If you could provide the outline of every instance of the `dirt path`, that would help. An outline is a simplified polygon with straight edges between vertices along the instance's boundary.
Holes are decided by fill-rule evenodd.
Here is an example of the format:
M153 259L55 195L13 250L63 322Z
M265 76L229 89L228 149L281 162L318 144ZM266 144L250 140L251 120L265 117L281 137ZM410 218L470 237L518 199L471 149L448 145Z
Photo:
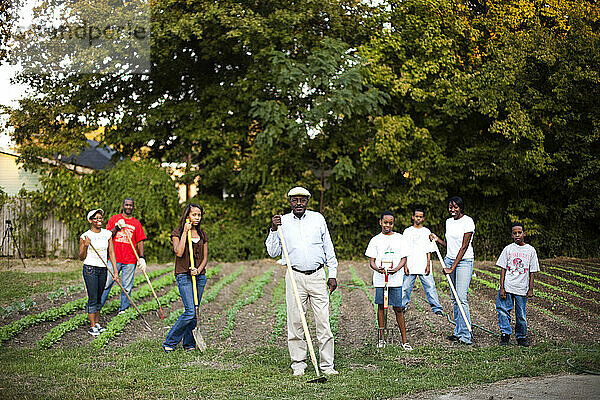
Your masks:
M586 400L600 398L600 376L586 375L556 375L538 378L522 378L505 380L491 384L478 386L473 388L459 388L442 391L429 391L413 395L400 397L401 400L407 399L422 400L426 399L443 400L533 400L542 399L546 400Z

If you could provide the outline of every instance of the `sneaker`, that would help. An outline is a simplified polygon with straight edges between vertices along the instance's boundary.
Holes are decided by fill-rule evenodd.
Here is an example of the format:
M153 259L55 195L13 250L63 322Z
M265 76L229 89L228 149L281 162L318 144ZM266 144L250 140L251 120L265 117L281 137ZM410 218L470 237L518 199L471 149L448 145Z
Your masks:
M173 352L175 349L171 347L167 346L163 346L163 350L167 353Z
M380 349L380 348L384 348L386 344L384 340L382 339L380 339L377 344L377 348Z
M106 328L102 327L98 322L95 326L99 331L101 333L105 332L106 330Z
M402 348L406 351L412 351L413 349L411 345L407 342L402 344Z
M92 326L88 331L89 334L93 336L97 336L101 334L100 333L99 329L95 326Z
M452 341L450 342L455 342L459 341L459 338L453 334L448 336L447 335L447 340Z
M439 316L443 316L443 312L441 311L435 311L434 314Z
M300 368L298 369L294 369L293 372L293 376L299 377L304 375L305 374L305 370Z
M322 372L323 374L329 376L335 375L339 375L339 372L337 371L333 368L323 369Z
M125 310L120 310L117 315L121 315L125 313L127 311Z
M518 345L521 346L525 347L529 347L530 345L529 340L528 342L527 338L518 338L517 341Z
M500 341L500 345L503 346L508 346L510 341L510 335L508 334L502 333L501 336Z

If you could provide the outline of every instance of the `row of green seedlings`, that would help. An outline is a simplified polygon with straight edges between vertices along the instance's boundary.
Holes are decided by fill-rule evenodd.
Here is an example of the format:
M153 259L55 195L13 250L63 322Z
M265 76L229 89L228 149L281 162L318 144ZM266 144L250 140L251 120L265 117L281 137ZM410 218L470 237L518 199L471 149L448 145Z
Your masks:
M113 317L106 327L106 331L102 333L93 340L92 345L97 348L101 348L106 346L110 340L122 333L126 325L133 320L138 318L139 314L134 310L130 308L124 313ZM174 286L169 292L159 298L160 304L166 306L180 299L178 287ZM155 299L151 299L139 306L140 312L145 314L158 309L158 305ZM222 266L219 265L214 268L208 269L206 273L207 280L215 276L219 273ZM170 274L171 280L170 284L175 283L175 276Z
M547 269L559 271L566 273L592 281L596 282L600 282L600 277L598 277L581 273L573 270L566 269L561 266L559 266L552 264L543 263L542 266L541 264L542 269Z
M228 285L235 281L243 272L246 268L244 266L240 266L240 268L236 271L223 277L213 285L209 285L209 290L207 294L203 294L200 305L205 305L215 300L218 295L223 288ZM172 326L183 312L184 312L184 308L179 308L171 313L163 322L165 326ZM207 278L209 277L207 272ZM177 291L178 295L180 293Z
M377 327L377 317L376 319L377 311L377 306L375 303L375 299L373 295L372 287L366 284L358 275L356 271L353 267L348 267L352 277L352 284L356 286L362 290L374 307L374 326Z
M565 278L558 275L554 275L547 272L541 271L538 273L555 279L561 282L562 282L579 287L583 289L591 291L596 293L600 293L600 289L598 288L585 283Z
M556 294L544 291L538 288L535 292L536 296L553 302L554 301L562 304L576 311L585 311L597 314L596 312L584 309L573 304L565 298ZM578 298L598 304L597 300L585 298L577 293L547 283L539 280L534 284L548 288L557 292L561 292ZM476 269L474 270L480 273L495 278L499 283L500 275L499 274L484 270ZM496 284L494 289L498 289L498 285Z
M27 298L20 300L15 301L13 304L6 306L0 307L0 317L4 319L5 318L15 312L22 312L27 311L31 308L37 304L31 297L27 297ZM84 284L83 283L75 285L71 285L65 288L60 288L52 292L47 294L48 300L53 301L58 299L61 297L74 293L79 292L83 290Z
M37 304L31 297L27 297L26 299L14 301L11 305L0 307L0 317L4 319L5 318L15 312L21 312L26 311Z
M88 300L87 298L80 298L57 307L53 307L45 311L38 313L25 316L18 320L4 326L0 327L0 344L1 344L12 338L24 330L44 322L50 322L74 313L85 308ZM172 270L172 266L148 273L149 278L155 278ZM145 282L144 276L138 276L134 278L134 288Z
M80 313L54 327L41 339L37 343L38 347L44 349L49 348L60 340L67 333L87 324L88 320L87 313ZM151 282L155 290L159 290L166 286L171 285L175 279L173 274L168 274ZM152 294L150 287L147 285L141 287L139 290L131 292L130 296L134 303ZM107 314L115 312L120 308L120 298L116 298L106 303L103 307L103 311ZM112 319L134 312L137 316L137 313L133 306L126 310L124 314L120 314ZM105 334L111 330L108 327ZM111 325L112 320L107 324ZM143 312L142 308L138 308Z
M254 278L247 284L242 287L236 303L226 311L226 324L220 336L224 339L228 338L232 334L235 324L235 320L237 312L246 306L252 304L257 300L262 297L264 286L271 281L274 271L274 267L269 268L262 276L258 276Z
M578 330L585 331L584 329L576 325L572 322L564 319L550 311L542 307L536 305L532 303L528 303L528 307L534 309L543 313L549 317L557 322L570 327ZM475 276L471 279L476 283L496 291L498 291L498 284L497 284ZM536 295L539 295L539 291L536 291Z
M561 261L555 260L560 264L550 263L547 261L542 261L542 264L545 266L549 265L557 267L562 267L568 269L574 268L573 266L581 268L586 270L591 273L597 274L600 273L600 263L591 261L581 260L576 261L578 262L569 261L569 265L565 265L561 264Z
M275 321L271 334L270 341L272 344L283 332L287 319L287 307L285 297L285 279L281 279L273 289L272 294L271 309L275 309L274 313Z
M74 293L82 291L84 287L84 283L79 283L81 284L71 285L66 288L60 288L52 292L47 295L47 298L52 301L59 299L61 297Z
M330 321L330 328L333 334L336 335L338 331L339 327L339 323L340 307L342 303L342 296L341 291L337 290L330 294L330 300L331 310L329 319ZM328 270L325 266L325 276L329 276Z
M564 319L550 311L542 307L536 305L530 302L527 306L532 309L536 310L544 314L557 322L570 327L579 330L584 331L586 330L576 325L570 321ZM488 281L477 277L473 277L472 280L478 284L497 291L498 289L498 285Z

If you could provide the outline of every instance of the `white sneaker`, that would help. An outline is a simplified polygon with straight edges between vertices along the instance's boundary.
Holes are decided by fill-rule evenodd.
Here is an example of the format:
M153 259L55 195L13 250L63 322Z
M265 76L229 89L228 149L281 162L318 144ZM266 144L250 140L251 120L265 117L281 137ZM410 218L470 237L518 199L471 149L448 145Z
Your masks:
M293 372L293 376L298 376L296 377L303 376L305 374L305 370L303 369L294 369Z
M339 372L332 368L330 368L328 369L322 370L322 372L323 374L328 376L335 375L339 375Z
M409 343L407 342L402 344L402 348L406 351L412 351L413 349Z
M380 339L377 344L377 348L380 349L380 348L384 348L386 344L384 340L382 339Z
M106 331L106 328L102 327L98 322L95 326L101 334L102 333Z
M93 336L97 336L100 335L100 332L98 328L94 326L88 330L88 333Z
M125 310L120 310L117 315L121 315L125 313L127 311Z

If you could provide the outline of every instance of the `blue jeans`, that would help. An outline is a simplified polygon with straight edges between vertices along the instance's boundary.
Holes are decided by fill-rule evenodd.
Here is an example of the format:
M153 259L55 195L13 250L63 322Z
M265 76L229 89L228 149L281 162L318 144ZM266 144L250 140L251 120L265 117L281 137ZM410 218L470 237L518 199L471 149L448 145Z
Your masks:
M100 302L107 276L107 269L103 267L98 267L83 264L83 276L88 296L88 301L86 309L89 314L93 314L101 310L101 306Z
M468 290L473 272L474 260L472 259L462 259L458 264L454 271L449 275L451 280L454 285L460 302L463 308L469 324L471 324L470 314L467 299ZM451 297L453 304L453 315L455 323L455 328L453 333L461 341L467 343L471 343L471 335L459 309L457 301L454 297L454 293L451 293ZM447 268L450 268L454 260L447 257L443 260Z
M512 333L510 312L514 305L516 321L515 326L515 336L517 339L526 338L527 334L526 308L527 296L513 294L511 293L506 293L506 299L501 299L499 292L497 296L496 306L498 313L498 322L501 332L509 335Z
M440 302L435 286L435 282L432 273L428 275L418 275L412 274L404 276L403 287L402 307L406 307L410 301L411 293L417 277L419 277L429 303L433 312L443 311L443 308Z
M137 264L129 264L117 263L117 270L121 276L121 283L130 296L132 290L135 270ZM110 291L114 283L111 273L109 271L101 301L101 306L103 306L109 297ZM129 300L123 291L121 291L121 300L120 311L126 310L130 305ZM112 267L110 262L108 262L108 268L111 268L112 272Z
M184 307L184 311L169 331L163 343L163 346L174 348L183 340L183 347L187 349L197 347L193 336L192 331L196 326L197 321L196 319L192 279L191 275L185 274L177 274L176 279L180 294ZM207 279L205 275L199 275L195 277L198 295L198 303L200 303L204 289L206 285Z

